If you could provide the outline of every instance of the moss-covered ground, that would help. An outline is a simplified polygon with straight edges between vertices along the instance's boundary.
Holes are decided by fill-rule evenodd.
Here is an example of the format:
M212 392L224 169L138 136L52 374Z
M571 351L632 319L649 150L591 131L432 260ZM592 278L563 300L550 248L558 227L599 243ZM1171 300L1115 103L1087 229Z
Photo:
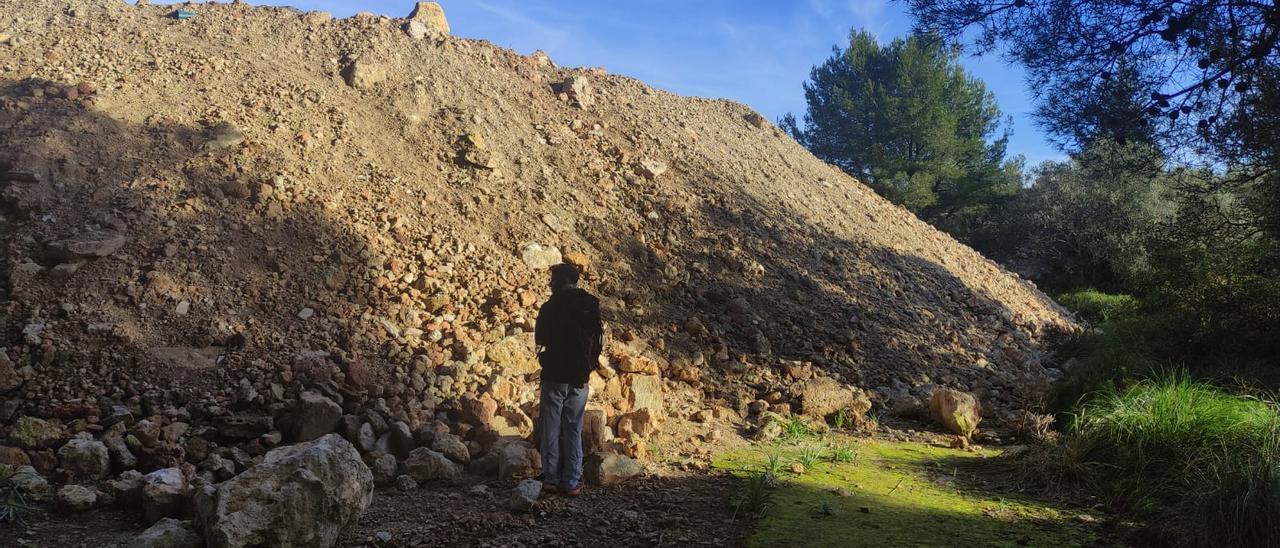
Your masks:
M770 503L761 518L754 522L750 546L1042 546L1058 548L1109 544L1098 537L1096 522L1086 511L1018 494L1007 465L997 458L999 451L964 451L921 444L862 440L841 436L828 436L821 439L752 447L720 455L713 465L745 478L770 468L771 455L779 482L770 491ZM818 451L822 456L818 463L797 474L790 469L793 463L804 459L806 450L810 458ZM836 462L832 457L840 449L856 453L851 462Z

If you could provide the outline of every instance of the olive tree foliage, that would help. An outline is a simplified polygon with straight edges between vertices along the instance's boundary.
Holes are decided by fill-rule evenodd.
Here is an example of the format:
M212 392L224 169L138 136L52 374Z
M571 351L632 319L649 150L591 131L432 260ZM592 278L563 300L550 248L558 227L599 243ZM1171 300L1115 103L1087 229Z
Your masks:
M802 125L789 113L778 123L817 156L851 174L891 200L963 239L979 230L996 200L1017 192L1022 163L1005 159L1007 135L1000 133L1001 115L993 96L978 79L969 76L957 62L959 51L934 36L911 36L882 46L867 32L852 31L846 48L836 48L828 60L812 69L809 81L804 84L807 108Z
M1153 269L1153 254L1158 248L1157 234L1178 213L1172 187L1184 174L1166 171L1162 155L1150 145L1097 140L1086 149L1065 162L1045 162L1034 171L1033 184L1024 190L1006 213L1009 222L1020 235L1015 253L1009 262L1033 273L1044 282L1059 288L1091 287L1114 291L1150 279Z

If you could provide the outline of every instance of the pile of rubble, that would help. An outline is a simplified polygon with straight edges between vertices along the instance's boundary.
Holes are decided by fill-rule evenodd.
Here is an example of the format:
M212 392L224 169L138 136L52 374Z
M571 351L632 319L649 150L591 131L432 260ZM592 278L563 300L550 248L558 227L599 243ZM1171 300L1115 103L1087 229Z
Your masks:
M290 443L340 439L355 449L374 483L409 488L422 482L534 477L537 368L531 334L551 263L576 262L605 305L611 343L592 381L586 433L593 481L613 482L639 473L650 447L675 425L803 412L818 418L842 411L923 414L936 387L972 392L995 419L1035 405L1053 367L1035 346L1048 331L1075 328L1072 319L1036 289L813 157L756 113L737 103L674 96L602 69L561 69L542 51L528 56L451 35L440 6L422 2L408 20L361 14L348 19L238 3L189 5L180 19L171 8L106 0L0 6L0 132L0 236L5 250L0 297L0 463L14 467L34 491L46 480L71 509L134 498L135 486L191 494L254 472ZM183 513L179 506L154 501L143 505L153 522Z

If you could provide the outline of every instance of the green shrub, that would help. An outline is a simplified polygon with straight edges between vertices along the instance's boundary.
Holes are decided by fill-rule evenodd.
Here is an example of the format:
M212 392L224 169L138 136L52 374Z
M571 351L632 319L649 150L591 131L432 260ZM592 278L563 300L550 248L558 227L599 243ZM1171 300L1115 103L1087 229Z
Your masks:
M1280 418L1272 405L1256 399L1227 394L1178 372L1135 384L1128 389L1105 391L1082 406L1067 433L1063 446L1069 473L1114 503L1167 524L1181 543L1209 545L1262 546L1280 536Z
M1066 413L1087 400L1091 394L1122 388L1135 381L1150 378L1163 367L1169 355L1169 349L1177 347L1178 330L1164 319L1143 315L1135 315L1127 318L1110 321L1091 331L1066 335L1049 343L1059 360L1065 364L1073 364L1065 370L1066 376L1054 384L1046 404L1047 411L1058 415L1059 425L1066 425L1070 418Z
M1097 324L1130 318L1138 312L1139 301L1131 295L1105 293L1092 289L1085 289L1062 294L1057 297L1056 301L1092 324Z

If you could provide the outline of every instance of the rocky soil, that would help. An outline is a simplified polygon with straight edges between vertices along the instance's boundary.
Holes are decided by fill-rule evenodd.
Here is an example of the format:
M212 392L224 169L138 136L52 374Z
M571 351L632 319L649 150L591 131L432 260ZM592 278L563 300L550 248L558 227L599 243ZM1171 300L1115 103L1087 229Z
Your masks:
M21 471L31 490L70 509L140 504L147 523L191 515L197 495L261 467L272 449L338 432L383 490L501 480L503 500L515 480L538 473L533 439L537 370L530 336L550 265L565 260L584 267L587 287L603 298L610 344L592 383L587 439L595 477L605 484L633 477L655 451L676 451L687 471L705 469L712 445L751 430L762 416L849 414L857 424L870 408L884 416L923 417L936 387L972 393L994 430L1018 424L1043 393L1055 365L1036 348L1041 337L1076 323L1035 288L815 158L751 109L733 102L676 96L600 69L564 69L540 51L526 56L479 41L451 38L443 13L426 3L408 19L360 15L348 19L238 3L188 5L194 17L178 18L173 6L130 5L114 0L31 3L0 0L0 244L4 246L0 298L0 463ZM390 515L378 496L371 515Z

